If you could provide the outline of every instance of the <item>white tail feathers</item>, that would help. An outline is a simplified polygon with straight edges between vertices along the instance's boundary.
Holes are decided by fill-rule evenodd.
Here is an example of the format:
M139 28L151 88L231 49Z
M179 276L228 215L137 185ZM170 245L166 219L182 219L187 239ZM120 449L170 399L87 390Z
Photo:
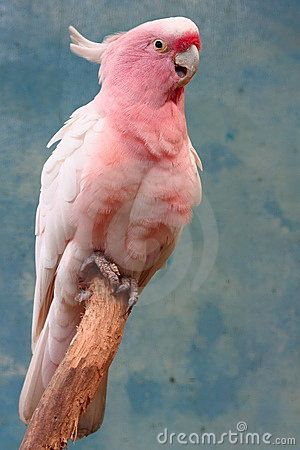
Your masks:
M101 64L102 57L109 44L119 38L119 37L125 33L119 33L109 36L104 39L102 43L93 42L87 39L78 32L73 26L69 26L69 30L71 41L70 47L71 51L77 55L86 59L92 62L97 62L95 63Z

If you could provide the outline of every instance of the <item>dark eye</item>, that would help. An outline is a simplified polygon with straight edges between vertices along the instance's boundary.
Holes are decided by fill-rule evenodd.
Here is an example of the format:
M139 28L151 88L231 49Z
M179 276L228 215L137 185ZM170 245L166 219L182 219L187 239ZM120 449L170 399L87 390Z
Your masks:
M157 50L159 52L164 52L168 50L168 48L167 43L159 39L156 39L153 44L156 51Z

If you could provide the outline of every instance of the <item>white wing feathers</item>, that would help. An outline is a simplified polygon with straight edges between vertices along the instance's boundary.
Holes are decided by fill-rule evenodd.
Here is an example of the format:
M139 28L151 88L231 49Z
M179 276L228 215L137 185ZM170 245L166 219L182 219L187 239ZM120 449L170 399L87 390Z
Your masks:
M27 374L20 397L19 408L20 416L24 422L28 423L37 405L44 390L62 359L76 330L83 309L80 304L71 305L64 301L62 291L74 283L68 265L70 261L75 270L79 269L86 255L76 245L72 239L75 231L71 221L71 212L73 203L79 193L83 168L94 147L93 142L100 140L103 124L103 120L91 102L75 111L71 117L49 142L48 147L59 140L61 141L45 164L42 172L40 200L37 210L35 231L36 235L36 284L34 302L32 333L33 356ZM101 424L104 415L107 378L107 373L103 378L97 395L80 420L78 427L78 436L86 435L96 430Z
M84 163L88 156L85 140L88 133L96 133L93 129L94 125L101 121L101 117L95 110L92 102L75 111L70 118L48 143L48 147L61 140L45 164L41 175L41 193L36 215L36 276L37 274L34 302L32 333L32 345L34 346L44 324L52 298L51 288L53 283L57 266L68 241L74 236L74 228L71 222L71 210L72 204L79 192L81 175Z
M193 159L196 165L200 170L201 171L203 171L203 167L202 162L198 154L193 146L191 141L189 137L189 147L191 154L192 158L191 159L193 163Z
M199 203L201 202L202 196L202 186L200 177L198 172L197 167L201 170L199 171L203 171L203 168L201 160L198 154L192 144L190 139L189 138L189 142L190 158L195 171L195 173L197 177L199 186Z

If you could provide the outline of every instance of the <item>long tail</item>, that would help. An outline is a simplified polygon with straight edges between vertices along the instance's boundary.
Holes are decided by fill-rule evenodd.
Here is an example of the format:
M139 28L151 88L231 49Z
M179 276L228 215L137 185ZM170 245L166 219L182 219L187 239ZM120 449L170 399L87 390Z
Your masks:
M19 404L19 411L20 417L25 423L29 422L38 404L43 393L59 364L59 358L61 361L76 331L76 327L78 320L74 321L74 326L71 333L69 333L65 339L61 340L63 330L59 328L59 324L55 324L55 330L56 340L51 331L52 327L49 326L49 321L54 318L53 309L54 307L52 302L46 322L40 335L31 360L21 393ZM103 377L99 386L96 396L88 406L87 410L83 413L79 421L77 439L86 436L96 431L102 425L105 409L108 371ZM54 359L53 355L61 355Z

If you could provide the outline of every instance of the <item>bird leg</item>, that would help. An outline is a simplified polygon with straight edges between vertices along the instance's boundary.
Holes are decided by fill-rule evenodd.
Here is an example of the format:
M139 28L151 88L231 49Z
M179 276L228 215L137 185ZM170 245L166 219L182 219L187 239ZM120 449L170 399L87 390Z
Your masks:
M111 262L103 253L99 252L95 252L89 257L88 257L81 267L81 273L83 273L90 264L95 264L99 270L101 274L108 282L112 288L113 293L117 294L122 293L129 293L128 310L131 310L133 306L137 303L138 299L138 286L136 281L134 278L126 277L122 277L118 267L115 263ZM83 289L81 284L81 289L77 297L78 301L83 301L88 300L91 294L87 289Z

